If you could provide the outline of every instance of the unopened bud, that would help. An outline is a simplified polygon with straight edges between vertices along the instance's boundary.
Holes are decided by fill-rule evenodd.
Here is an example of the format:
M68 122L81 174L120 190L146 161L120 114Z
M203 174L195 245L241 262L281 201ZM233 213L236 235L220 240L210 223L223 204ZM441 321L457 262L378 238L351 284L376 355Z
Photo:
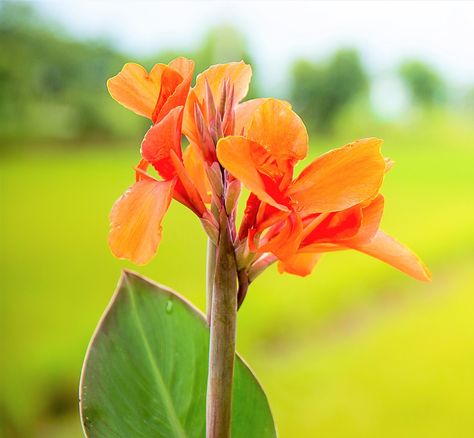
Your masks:
M200 218L203 227L210 240L216 245L218 244L219 232L219 225L213 215L208 212L204 216Z
M221 170L219 165L216 161L210 166L206 167L206 171L211 187L213 193L217 198L221 198L223 195L223 183Z
M225 199L225 203L226 211L229 216L232 215L236 208L239 198L241 191L241 184L239 180L235 179L228 183L226 193Z

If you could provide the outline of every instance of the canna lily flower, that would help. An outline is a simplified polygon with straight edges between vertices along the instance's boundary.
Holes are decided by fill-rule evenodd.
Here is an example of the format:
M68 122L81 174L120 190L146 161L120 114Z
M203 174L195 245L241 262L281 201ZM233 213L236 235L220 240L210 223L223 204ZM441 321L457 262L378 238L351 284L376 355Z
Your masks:
M206 206L210 201L210 187L205 164L200 147L192 141L183 153L181 144L184 107L187 101L194 69L194 62L185 58L178 58L167 64L156 64L148 74L141 65L130 63L126 64L120 73L108 81L108 88L113 98L136 113L152 120L153 124L144 137L141 147L142 158L136 169L136 181L114 205L111 215L111 230L109 236L109 246L116 257L128 259L138 264L147 263L155 254L161 239L161 224L172 198L191 209L201 220L207 232L212 235L216 233L216 225ZM204 74L206 81L210 80L214 89L220 75ZM197 82L195 92L197 96L202 94L203 80ZM162 179L160 180L146 172L151 165ZM234 77L232 73L234 69L229 66L230 78Z
M108 80L107 85L111 96L122 105L140 115L151 119L154 124L160 122L173 108L184 106L191 84L194 68L194 62L182 57L175 59L168 64L156 64L149 73L141 65L134 63L127 63L119 74Z
M240 242L247 238L250 251L261 253L272 253L279 261L279 270L306 276L312 269L323 252L352 248L376 257L421 280L429 280L429 273L414 254L378 229L383 209L383 199L379 193L387 163L380 151L382 140L371 138L357 141L324 154L317 158L303 170L297 178L293 177L294 165L306 156L308 149L308 138L305 126L299 117L284 103L269 98L255 110L244 129L245 136L231 136L221 139L217 146L217 155L220 162L233 176L241 181L251 192L239 233Z

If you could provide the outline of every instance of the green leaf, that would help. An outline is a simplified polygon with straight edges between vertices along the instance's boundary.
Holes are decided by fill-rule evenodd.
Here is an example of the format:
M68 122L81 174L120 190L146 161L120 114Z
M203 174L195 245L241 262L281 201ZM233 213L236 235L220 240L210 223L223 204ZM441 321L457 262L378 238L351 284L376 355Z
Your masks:
M83 369L80 387L80 409L85 435L91 438L140 437L205 437L205 417L209 338L209 328L203 314L177 294L134 273L123 272L118 288L98 326L88 349ZM248 367L237 354L234 379L232 438L265 438L276 437L275 427L267 399L260 385Z

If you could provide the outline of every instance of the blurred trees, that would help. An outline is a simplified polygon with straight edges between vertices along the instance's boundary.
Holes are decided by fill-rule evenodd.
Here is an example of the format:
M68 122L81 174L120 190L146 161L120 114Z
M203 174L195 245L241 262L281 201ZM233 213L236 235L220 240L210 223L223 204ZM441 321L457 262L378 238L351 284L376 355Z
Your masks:
M242 59L250 62L244 38L238 31L229 26L220 26L210 31L202 43L190 52L167 50L148 59L136 59L126 56L104 41L78 41L65 34L63 30L42 18L30 4L7 1L0 3L0 142L5 145L20 142L28 144L51 142L121 139L135 138L146 129L149 121L135 116L122 108L110 99L106 90L106 80L119 72L125 62L132 60L151 68L156 62L167 62L177 56L188 56L196 61L196 72L200 72L212 64Z
M79 42L62 34L50 23L44 20L26 3L3 2L0 7L0 51L2 55L0 59L0 139L5 141L56 140L74 140L84 138L111 136L137 126L135 121L125 122L107 99L104 99L106 78L120 69L125 60L124 56L105 44L97 41Z
M194 50L188 51L166 50L161 52L148 61L149 68L157 61L166 63L179 56L185 56L195 60L195 76L206 69L211 65L242 60L250 64L254 67L253 62L247 48L247 43L241 32L229 25L220 25L212 29L205 35L203 40ZM253 74L248 98L255 97L258 93L256 92L257 82L255 79L255 70L253 67Z
M342 49L337 51L325 63L315 63L305 60L299 60L294 64L291 75L291 99L296 111L300 114L310 129L316 129L320 131L330 131L336 118L344 107L367 90L369 81L368 76L357 51L353 49Z
M430 65L418 60L410 60L405 62L400 66L399 73L402 80L410 94L413 102L420 106L429 107L438 104L446 103L446 86L438 73Z
M196 74L213 64L243 59L253 65L245 38L234 27L223 25L212 29L196 47L185 50L166 50L144 59L127 56L114 48L110 43L96 40L79 41L65 34L63 30L43 18L27 3L0 1L0 144L77 141L92 140L136 139L147 127L149 121L135 116L118 105L107 95L106 80L117 73L126 61L140 62L149 69L157 62L167 62L178 56L188 56L196 61ZM366 97L369 86L369 77L357 51L353 49L340 49L320 63L302 59L294 63L290 75L290 99L310 130L329 133L346 107ZM414 103L425 109L446 102L448 89L440 75L425 62L413 60L402 63L398 72ZM259 95L254 71L249 98ZM472 92L463 103L464 109L473 107Z

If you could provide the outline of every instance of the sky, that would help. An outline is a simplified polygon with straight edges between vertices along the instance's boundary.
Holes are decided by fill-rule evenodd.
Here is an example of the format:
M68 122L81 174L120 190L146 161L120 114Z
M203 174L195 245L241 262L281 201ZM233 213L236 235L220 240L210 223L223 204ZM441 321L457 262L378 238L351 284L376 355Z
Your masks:
M246 35L250 52L265 79L264 90L270 93L283 84L292 60L302 56L315 60L322 59L338 47L347 46L358 48L374 76L380 77L382 85L403 59L415 57L425 60L436 67L455 87L474 83L474 2L436 1L266 1L171 1L55 0L34 1L45 14L61 22L70 33L82 37L101 37L114 41L116 45L131 54L141 55L155 53L164 48L187 49L194 47L206 32L215 25L232 24Z

